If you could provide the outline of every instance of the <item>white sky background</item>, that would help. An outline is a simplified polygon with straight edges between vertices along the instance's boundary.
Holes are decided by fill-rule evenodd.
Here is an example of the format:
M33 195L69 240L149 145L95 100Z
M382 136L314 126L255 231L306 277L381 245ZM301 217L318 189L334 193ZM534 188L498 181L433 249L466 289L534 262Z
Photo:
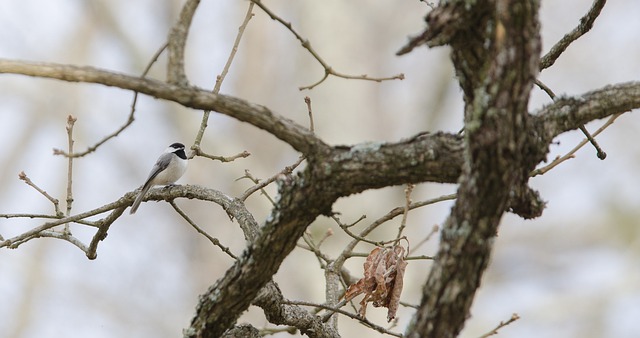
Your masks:
M462 337L478 337L517 312L521 319L500 331L504 337L640 337L640 267L639 194L640 148L637 144L640 119L635 112L625 114L597 139L609 156L602 162L588 145L576 157L531 182L549 204L539 220L523 221L511 214L504 217L491 264L486 273ZM304 125L308 124L304 95L312 99L316 133L330 144L352 144L367 141L394 141L425 130L459 131L462 123L462 99L445 48L421 48L404 57L393 56L408 36L421 31L427 7L418 1L271 1L266 4L293 25L338 72L384 77L403 72L407 80L378 83L331 78L313 90L301 92L297 88L318 81L323 71L288 31L257 9L222 91L264 105ZM193 316L198 296L222 274L233 261L187 225L166 203L144 203L135 216L124 215L113 225L93 262L67 242L38 238L14 250L0 249L0 337L178 337ZM70 113L78 118L75 130L76 149L83 150L120 126L129 115L132 93L96 85L74 84L1 74L0 87L0 133L4 152L0 153L0 213L51 213L51 203L16 178L22 169L38 185L63 201L66 187L66 160L52 155L51 148L66 148L65 118ZM21 1L0 1L0 57L95 66L138 75L163 41L183 2L174 1ZM159 153L171 142L193 143L202 112L140 96L134 125L93 154L74 162L74 212L82 212L112 201L141 184ZM539 78L558 94L575 95L610 84L640 79L640 2L628 0L609 1L591 32L569 47L552 68L544 71ZM227 164L195 158L181 182L209 186L236 197L251 185L246 181L234 181L248 169L257 177L266 178L295 161L297 154L278 140L250 126L213 113L203 146L206 152L228 156L247 150L253 156ZM247 6L247 1L202 1L188 40L187 71L192 84L211 89L224 63ZM324 279L312 255L297 248L276 276L287 298L323 302ZM402 186L343 198L333 207L347 224L366 214L366 225L404 202ZM238 254L244 246L242 234L218 206L190 200L177 201L196 222ZM588 1L546 1L541 1L544 51L574 27L592 3ZM436 224L443 223L451 204L445 203L410 213L408 233L416 244ZM417 304L430 263L413 261L408 267L403 301ZM333 257L347 240L328 219L320 218L309 229L319 239L330 226L337 233L322 246ZM32 220L0 219L0 235L8 238L40 223ZM455 191L454 185L418 185L412 198L416 201ZM560 136L548 159L564 154L584 137L576 131ZM268 200L256 194L247 203L260 222L269 212ZM378 335L347 319L341 319L342 336ZM536 89L530 107L533 112L551 101ZM379 239L394 236L399 219L373 234ZM267 321L253 308L242 318L259 327ZM385 310L369 308L369 318L384 326ZM402 331L413 313L410 309L401 309L397 331ZM165 55L154 67L151 76L164 80ZM73 233L87 241L94 232L76 226ZM351 273L361 274L361 258L349 261ZM434 255L434 240L420 250L419 254ZM603 120L586 125L591 131L603 124ZM360 253L372 249L360 244Z

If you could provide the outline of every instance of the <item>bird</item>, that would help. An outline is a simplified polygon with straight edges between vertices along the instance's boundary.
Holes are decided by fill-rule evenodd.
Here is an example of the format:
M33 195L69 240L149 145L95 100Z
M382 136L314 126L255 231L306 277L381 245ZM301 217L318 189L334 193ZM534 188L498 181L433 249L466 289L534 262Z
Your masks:
M130 210L130 214L134 214L137 210L144 196L151 187L158 185L173 185L185 172L187 168L187 157L185 151L185 146L181 143L173 143L161 154L152 168L150 173L147 179L136 198Z

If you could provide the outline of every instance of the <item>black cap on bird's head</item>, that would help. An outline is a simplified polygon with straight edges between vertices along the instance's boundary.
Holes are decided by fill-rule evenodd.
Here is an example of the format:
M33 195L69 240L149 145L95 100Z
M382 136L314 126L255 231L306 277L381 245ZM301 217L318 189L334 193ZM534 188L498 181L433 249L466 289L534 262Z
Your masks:
M166 152L170 152L175 154L179 157L183 159L188 159L184 150L185 148L184 144L176 142L172 144L167 148Z

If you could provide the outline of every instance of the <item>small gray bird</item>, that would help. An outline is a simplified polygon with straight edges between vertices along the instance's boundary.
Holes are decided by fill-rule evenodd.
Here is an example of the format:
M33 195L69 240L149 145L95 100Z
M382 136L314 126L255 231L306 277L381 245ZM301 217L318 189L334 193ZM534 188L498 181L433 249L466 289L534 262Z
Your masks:
M188 161L185 151L185 146L181 143L173 143L166 149L162 155L158 158L140 192L136 198L130 210L130 214L134 214L137 210L144 196L150 188L156 185L171 185L177 181L186 171Z

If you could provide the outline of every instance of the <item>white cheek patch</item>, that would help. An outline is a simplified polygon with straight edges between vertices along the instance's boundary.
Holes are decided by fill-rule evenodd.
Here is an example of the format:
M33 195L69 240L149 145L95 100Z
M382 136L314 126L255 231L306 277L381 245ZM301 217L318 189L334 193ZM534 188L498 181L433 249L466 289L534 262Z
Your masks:
M173 153L177 151L178 150L183 149L185 148L176 148L169 146L171 147L166 148L164 151L164 153Z

